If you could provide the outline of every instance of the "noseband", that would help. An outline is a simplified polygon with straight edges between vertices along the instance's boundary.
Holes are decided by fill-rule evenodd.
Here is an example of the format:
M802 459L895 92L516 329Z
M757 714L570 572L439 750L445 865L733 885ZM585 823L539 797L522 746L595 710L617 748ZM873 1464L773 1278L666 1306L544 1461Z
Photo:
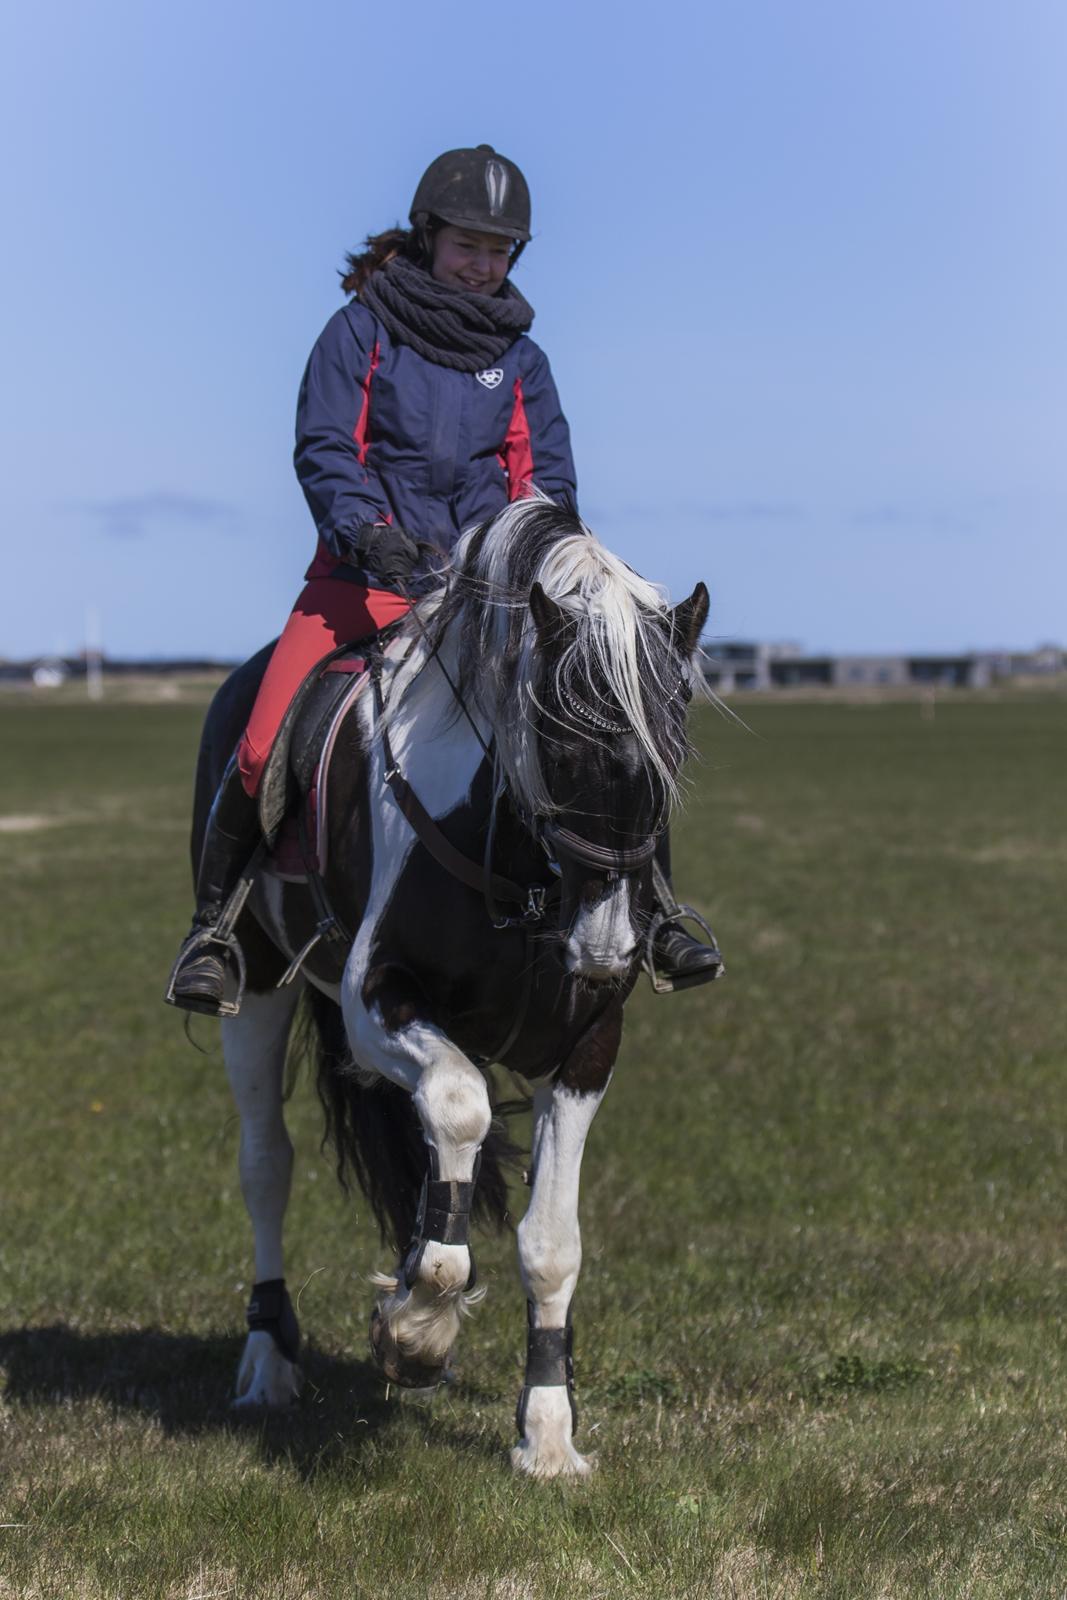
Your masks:
M553 868L558 873L561 857L613 878L639 870L651 860L655 852L656 838L652 834L633 847L617 849L594 842L572 830L539 816L535 821L533 830L541 840ZM560 701L576 720L601 733L625 734L631 731L630 724L613 721L591 707L567 684L559 687Z
M558 868L561 857L611 877L638 871L652 859L656 846L656 835L649 835L637 845L626 848L613 848L588 839L570 829L549 821L541 820L539 833L551 863Z

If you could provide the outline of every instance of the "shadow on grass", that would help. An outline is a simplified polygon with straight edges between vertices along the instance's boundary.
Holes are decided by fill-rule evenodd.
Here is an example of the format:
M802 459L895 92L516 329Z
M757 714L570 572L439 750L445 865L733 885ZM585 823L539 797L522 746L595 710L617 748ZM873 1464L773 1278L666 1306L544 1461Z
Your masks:
M425 1405L401 1405L388 1397L382 1380L371 1361L332 1356L306 1344L299 1359L306 1383L301 1401L285 1413L233 1412L230 1404L243 1338L181 1335L155 1329L94 1334L55 1324L0 1333L0 1365L6 1369L5 1400L14 1405L43 1406L98 1399L118 1411L154 1416L168 1435L194 1436L215 1431L255 1436L265 1460L288 1462L304 1478L329 1468L356 1467L389 1431L420 1426L446 1446L497 1454L487 1442Z

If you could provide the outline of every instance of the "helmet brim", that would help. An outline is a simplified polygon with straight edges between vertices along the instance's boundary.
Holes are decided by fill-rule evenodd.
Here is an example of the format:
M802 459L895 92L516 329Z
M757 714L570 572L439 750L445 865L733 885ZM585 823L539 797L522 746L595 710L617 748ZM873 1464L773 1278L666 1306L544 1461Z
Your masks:
M419 212L411 214L410 221L416 226L427 223L433 217L451 225L470 229L476 232L487 233L526 243L531 239L531 232L516 223L505 225L499 222L494 223L484 218L452 211L436 211L432 213Z

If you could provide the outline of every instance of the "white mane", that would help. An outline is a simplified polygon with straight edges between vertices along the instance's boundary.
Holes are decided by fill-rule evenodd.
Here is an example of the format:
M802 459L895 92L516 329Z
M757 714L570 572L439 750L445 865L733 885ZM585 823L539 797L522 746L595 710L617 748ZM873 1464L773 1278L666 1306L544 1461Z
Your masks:
M543 703L544 662L528 598L534 582L569 616L572 636L553 670L556 699L565 704L571 695L610 724L624 723L637 741L647 767L671 802L677 797L677 771L686 752L683 717L672 703L692 680L689 661L679 664L667 596L611 553L580 520L540 495L512 503L489 523L466 533L455 548L444 590L419 603L418 618L403 629L409 641L389 693L394 712L435 652L471 708L491 728L499 778L526 812L547 815L555 809L541 768L537 722L552 714ZM441 711L457 713L451 689L439 671ZM602 740L594 724L586 736Z

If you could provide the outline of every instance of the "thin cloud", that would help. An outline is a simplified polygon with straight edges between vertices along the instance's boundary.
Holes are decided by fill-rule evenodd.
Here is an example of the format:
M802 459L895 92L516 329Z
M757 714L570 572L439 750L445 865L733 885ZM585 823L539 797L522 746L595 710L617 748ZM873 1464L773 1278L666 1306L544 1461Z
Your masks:
M628 504L609 507L599 504L592 507L582 504L582 515L594 528L598 522L638 521L653 522L668 518L688 521L738 525L795 523L803 520L806 514L804 507L792 502L750 500L714 502L673 502L665 500L653 506Z
M239 520L236 508L227 503L193 495L161 491L141 495L115 498L110 500L84 503L79 509L94 520L98 532L108 537L124 540L138 540L150 537L155 533L181 526L215 527L232 530Z
M873 529L895 529L918 528L936 532L954 533L971 531L974 525L972 520L961 512L892 502L857 508L852 514L851 521L854 526Z
M805 514L803 506L790 502L752 500L747 501L714 503L687 508L690 515L717 522L743 523L768 522L780 523L801 521Z

